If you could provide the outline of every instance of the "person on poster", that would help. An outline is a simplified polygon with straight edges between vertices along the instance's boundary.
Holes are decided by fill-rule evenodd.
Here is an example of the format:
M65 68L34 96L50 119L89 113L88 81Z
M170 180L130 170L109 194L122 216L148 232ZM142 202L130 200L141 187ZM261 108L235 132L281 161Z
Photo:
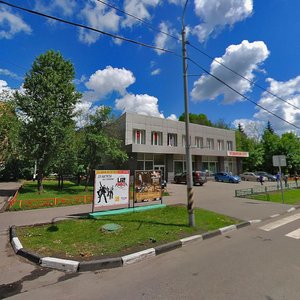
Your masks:
M112 185L111 187L108 191L108 195L109 199L113 199L113 192L114 188Z
M98 203L102 202L101 201L102 195L106 204L107 203L106 192L107 194L107 189L104 184L103 186L101 183L101 180L100 182L100 187L98 191L97 192L99 201L98 199Z

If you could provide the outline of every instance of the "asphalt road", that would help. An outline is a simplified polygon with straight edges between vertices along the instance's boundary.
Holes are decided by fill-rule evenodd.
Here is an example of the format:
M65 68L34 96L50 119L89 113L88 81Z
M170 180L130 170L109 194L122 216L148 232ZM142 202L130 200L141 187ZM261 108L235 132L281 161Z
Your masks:
M40 268L15 255L8 243L7 234L7 227L12 224L21 225L45 222L49 222L52 218L72 214L84 213L90 210L90 206L78 206L66 208L55 208L23 212L5 213L0 214L0 248L1 252L0 269L0 299L11 295L10 299L155 299L255 299L278 300L285 299L298 300L300 292L299 278L300 266L298 256L299 250L299 240L284 235L300 227L299 219L267 232L259 228L264 224L260 223L204 241L196 242L187 246L161 255L145 261L121 268L91 272L68 274L59 271ZM287 205L260 202L234 198L234 189L252 186L258 183L243 182L237 185L209 182L202 187L194 187L195 205L245 220L256 219L262 219L277 213L282 213L288 209ZM186 186L168 184L168 190L172 196L163 198L166 204L185 203L186 195ZM271 223L276 219L268 219L264 223ZM286 216L276 217L281 219Z

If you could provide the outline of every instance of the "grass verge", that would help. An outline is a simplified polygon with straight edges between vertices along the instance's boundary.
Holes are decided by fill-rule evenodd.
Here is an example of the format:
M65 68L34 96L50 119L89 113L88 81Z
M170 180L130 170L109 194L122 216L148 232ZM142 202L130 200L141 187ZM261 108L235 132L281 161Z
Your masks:
M274 202L277 203L282 203L282 195L280 191L279 192L275 192L260 194L253 195L249 196L249 198L257 200ZM285 204L296 205L300 204L300 189L292 189L290 190L284 190L283 192L284 198L284 202Z
M9 209L13 211L22 210L34 209L41 208L47 208L61 206L66 206L83 204L87 204L92 202L93 194L93 186L88 186L88 192L85 191L85 186L81 185L77 185L70 181L64 181L64 187L61 191L58 187L57 181L45 180L43 182L43 191L40 195L37 190L37 182L25 181L17 196L17 199ZM131 187L130 194L130 199L133 199L133 190ZM164 191L163 196L169 196L168 192Z
M119 256L138 251L180 239L181 238L195 234L199 234L237 223L241 221L209 211L200 209L195 209L195 215L196 225L193 229L187 225L187 214L186 207L180 206L169 206L165 208L135 213L105 217L96 220L92 219L86 219L66 220L58 222L53 225L48 225L24 227L17 228L17 234L23 246L43 256L51 256L61 258L78 259L83 260L96 259L108 257ZM121 225L121 229L115 232L106 232L101 229L102 226L111 223Z
M51 180L45 181L44 179L43 184L43 191L40 195L37 190L37 182L28 181L24 182L23 186L19 191L17 198L19 200L29 200L45 198L49 198L80 195L93 195L93 186L88 186L88 192L85 192L85 186L81 185L77 185L70 181L65 181L64 186L62 190L59 189L57 181L49 181Z

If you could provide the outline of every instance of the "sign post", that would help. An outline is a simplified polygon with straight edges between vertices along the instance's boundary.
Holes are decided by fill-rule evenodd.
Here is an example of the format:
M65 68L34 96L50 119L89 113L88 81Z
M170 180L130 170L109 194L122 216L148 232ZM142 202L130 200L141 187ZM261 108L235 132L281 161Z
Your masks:
M280 182L281 193L282 199L282 203L284 203L284 197L282 183L282 178L281 167L285 167L286 165L286 156L284 155L277 155L272 157L273 159L273 166L275 166L279 167L279 171L280 177L279 176Z

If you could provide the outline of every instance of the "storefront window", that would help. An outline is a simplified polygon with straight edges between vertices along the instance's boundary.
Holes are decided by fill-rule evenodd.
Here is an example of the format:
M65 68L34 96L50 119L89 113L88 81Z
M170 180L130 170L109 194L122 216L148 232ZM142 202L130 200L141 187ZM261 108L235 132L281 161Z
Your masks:
M145 161L145 170L153 170L153 161Z

